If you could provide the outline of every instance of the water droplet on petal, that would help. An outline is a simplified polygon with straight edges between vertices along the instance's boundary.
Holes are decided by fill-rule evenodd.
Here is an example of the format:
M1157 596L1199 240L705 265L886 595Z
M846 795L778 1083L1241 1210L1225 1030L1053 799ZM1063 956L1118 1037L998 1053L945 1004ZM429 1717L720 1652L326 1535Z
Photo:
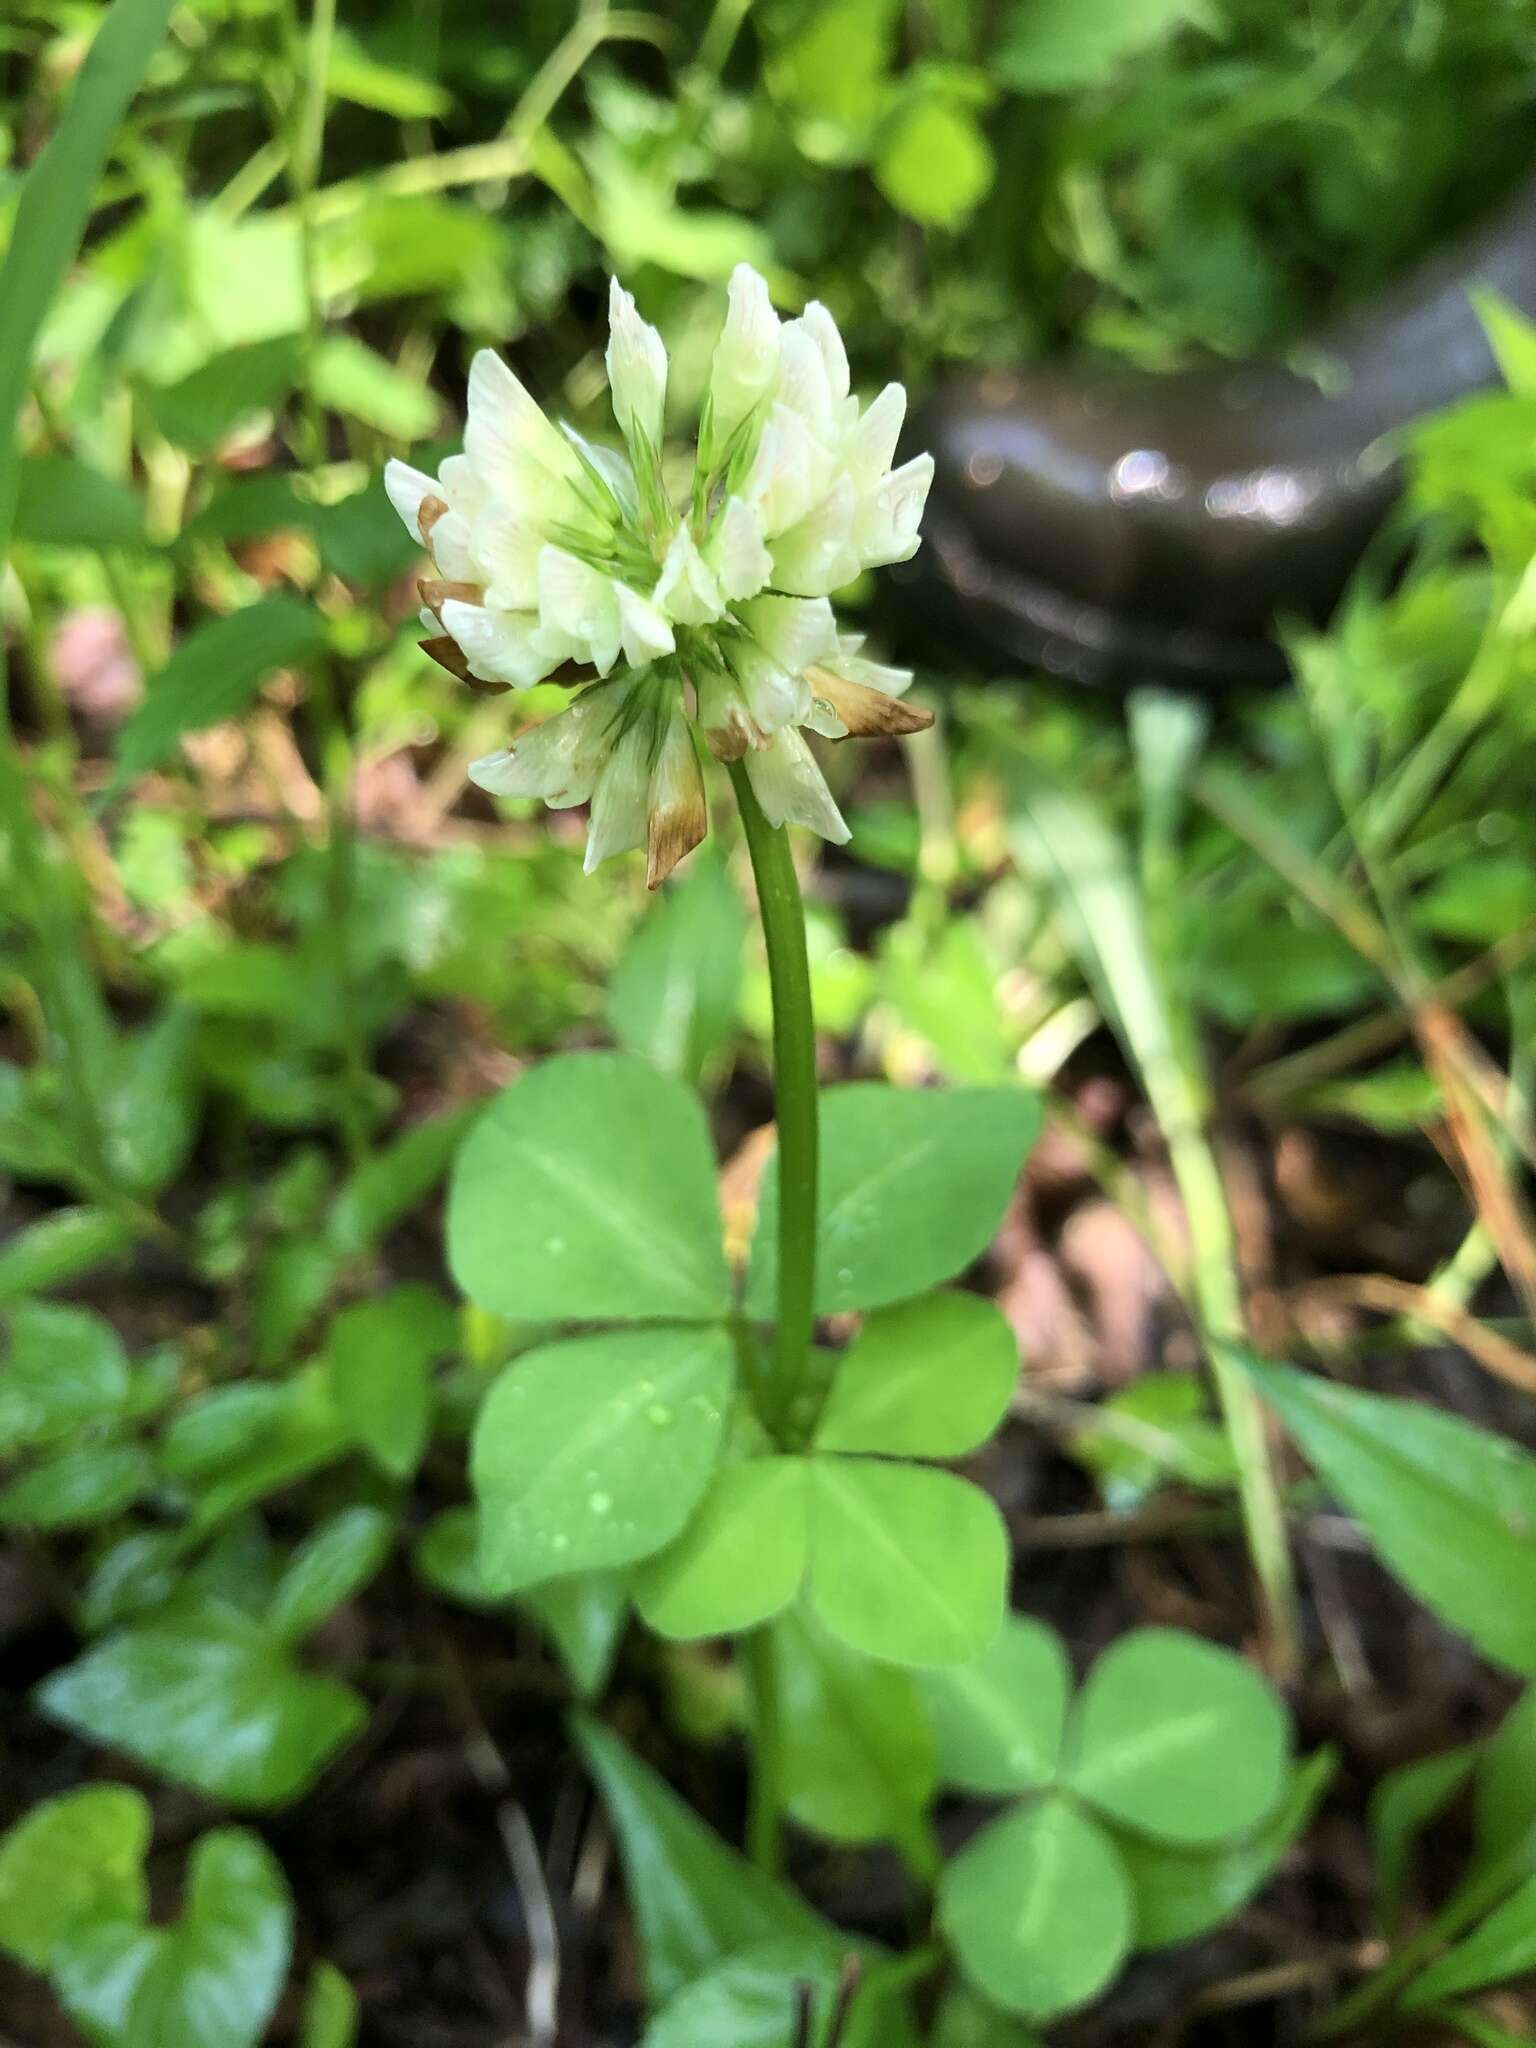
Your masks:
M607 1515L613 1505L611 1495L602 1491L594 1491L588 1497L588 1508L594 1516L601 1517Z

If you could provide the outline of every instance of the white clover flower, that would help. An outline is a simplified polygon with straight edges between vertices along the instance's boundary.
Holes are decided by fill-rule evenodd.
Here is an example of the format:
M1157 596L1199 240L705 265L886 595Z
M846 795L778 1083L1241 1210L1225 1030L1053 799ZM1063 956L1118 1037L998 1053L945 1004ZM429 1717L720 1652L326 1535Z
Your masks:
M705 835L707 811L695 730L718 759L742 762L771 824L799 823L837 842L849 835L801 728L830 739L911 732L931 721L898 701L911 674L864 659L859 637L839 633L829 596L863 571L913 554L934 464L925 454L891 470L906 394L894 383L861 409L835 320L819 302L781 324L761 276L744 264L730 278L727 315L711 368L692 486L680 503L668 499L660 457L669 368L664 343L616 280L611 284L607 375L623 453L553 424L497 355L482 350L471 363L464 453L446 460L435 479L398 461L388 464L384 483L397 512L431 557L433 574L419 584L429 652L463 680L522 689L553 676L580 689L569 707L470 768L471 779L494 794L591 807L586 864L644 845L652 887Z

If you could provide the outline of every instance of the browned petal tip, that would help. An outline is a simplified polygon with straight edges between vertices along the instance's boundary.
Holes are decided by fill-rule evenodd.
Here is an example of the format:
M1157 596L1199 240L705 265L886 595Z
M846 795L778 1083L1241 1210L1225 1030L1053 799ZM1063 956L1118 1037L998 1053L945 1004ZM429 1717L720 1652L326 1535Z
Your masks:
M432 530L441 518L450 510L445 500L433 495L427 495L422 498L418 511L418 528L424 542L429 541Z
M450 599L479 605L483 600L483 592L478 586L465 582L431 578L418 579L417 590L423 606L437 616L442 604Z
M651 813L648 829L648 857L646 881L648 890L656 890L685 856L701 843L708 830L707 808L701 795L697 801Z
M446 634L425 639L418 643L422 651L456 678L476 692L485 694L498 693L507 686L482 680L471 672L462 650L452 638Z
M851 737L905 736L929 728L935 720L932 712L826 670L814 669L807 676L816 694L829 702Z

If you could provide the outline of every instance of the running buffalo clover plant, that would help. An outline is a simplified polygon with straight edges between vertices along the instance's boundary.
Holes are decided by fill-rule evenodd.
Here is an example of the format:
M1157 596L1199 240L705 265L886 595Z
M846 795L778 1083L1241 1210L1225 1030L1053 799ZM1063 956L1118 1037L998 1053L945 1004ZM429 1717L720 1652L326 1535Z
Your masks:
M482 1605L533 1601L587 1693L599 1687L626 1607L665 1643L730 1639L754 1769L748 1877L715 1844L703 1888L762 1901L784 1814L835 1841L891 1841L923 1884L938 1884L941 1926L978 1993L1035 2020L1081 2002L1107 1982L1135 1941L1135 1888L1172 1855L1210 1920L1256 1885L1299 1823L1283 1714L1264 1682L1235 1656L1163 1630L1131 1638L1102 1660L1069 1716L1065 1652L1037 1624L1007 1619L1010 1538L992 1497L953 1466L985 1445L1007 1411L1018 1373L1017 1342L998 1308L958 1284L993 1239L1040 1121L1037 1100L1020 1087L905 1091L869 1081L818 1090L804 915L787 825L839 842L848 834L808 740L916 732L928 717L901 702L911 676L872 662L836 619L831 597L864 569L911 556L933 465L923 454L891 468L906 401L898 384L860 404L835 323L819 304L781 323L762 279L743 265L733 276L690 469L662 447L669 363L661 340L615 281L606 366L622 449L553 423L493 352L474 358L464 448L432 476L394 462L388 493L432 563L420 586L427 652L475 687L569 686L572 701L470 769L489 793L589 808L586 866L643 847L653 888L706 834L708 757L726 764L755 882L772 987L777 1139L741 1273L727 1259L712 1137L698 1097L675 1075L627 1053L575 1052L544 1059L488 1106L457 1155L446 1222L450 1265L466 1295L513 1330L516 1352L479 1407L470 1449L474 1510L440 1516L417 1551L429 1581ZM637 1868L686 1861L641 1769L604 1736L592 1754ZM941 1785L1021 1798L943 1871L930 1816ZM667 1983L741 2018L767 1976L796 1974L776 1951L725 1993L698 1954ZM799 1972L817 1982L830 1964L822 1949Z

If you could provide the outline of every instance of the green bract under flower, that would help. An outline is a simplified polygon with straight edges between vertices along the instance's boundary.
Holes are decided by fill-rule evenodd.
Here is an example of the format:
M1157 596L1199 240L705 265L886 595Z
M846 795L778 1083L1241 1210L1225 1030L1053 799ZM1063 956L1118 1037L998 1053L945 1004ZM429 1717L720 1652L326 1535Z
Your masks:
M445 461L436 480L396 460L385 471L391 502L431 555L435 574L420 585L431 653L464 678L522 689L554 675L586 685L569 708L470 768L472 779L494 794L541 797L553 807L591 803L586 864L645 845L652 887L704 836L708 820L693 726L720 760L742 760L769 822L802 824L839 843L849 834L801 729L832 738L914 731L929 719L897 702L911 675L861 658L859 639L839 632L828 596L866 568L906 560L915 552L934 463L926 453L890 469L905 410L904 388L892 382L865 408L850 394L848 364L836 323L819 302L781 324L761 276L743 264L730 279L728 312L711 368L690 492L680 505L668 496L660 456L669 361L662 341L615 279L611 288L607 375L624 454L552 423L497 355L483 350L471 364L464 452Z

